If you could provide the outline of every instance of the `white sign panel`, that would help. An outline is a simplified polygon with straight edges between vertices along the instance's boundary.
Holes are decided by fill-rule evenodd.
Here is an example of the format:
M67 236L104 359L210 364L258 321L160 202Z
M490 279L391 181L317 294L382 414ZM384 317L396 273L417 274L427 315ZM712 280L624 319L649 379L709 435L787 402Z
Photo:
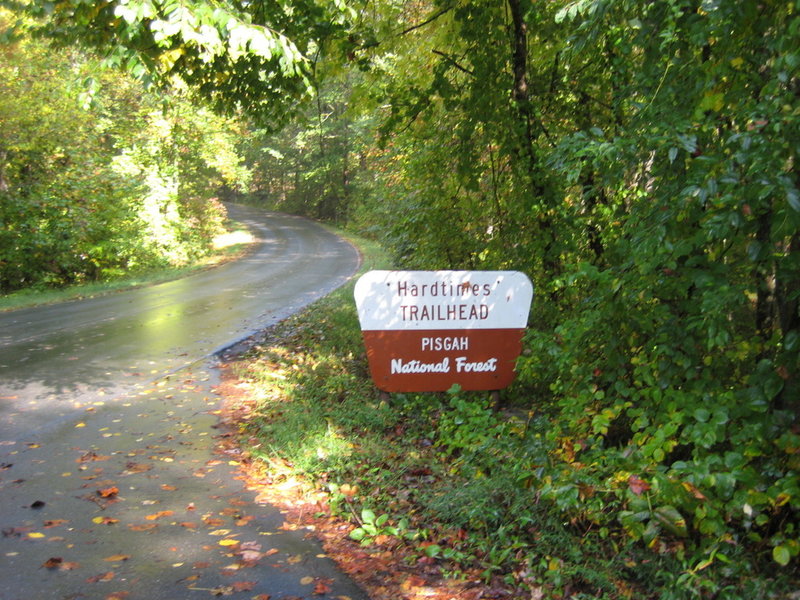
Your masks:
M513 271L371 271L360 278L355 287L355 294L362 330L431 330L454 329L517 329L526 327L533 292L531 282L524 273Z

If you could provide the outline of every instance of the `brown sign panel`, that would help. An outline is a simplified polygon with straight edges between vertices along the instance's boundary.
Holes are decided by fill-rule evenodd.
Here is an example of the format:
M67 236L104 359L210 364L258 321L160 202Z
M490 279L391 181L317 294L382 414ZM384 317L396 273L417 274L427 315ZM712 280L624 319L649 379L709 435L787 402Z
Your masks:
M526 275L516 272L462 271L412 272L404 271L371 271L358 280L355 293L371 374L378 389L390 392L444 391L456 384L466 390L497 390L508 386L514 379L514 364L520 352L532 295L532 287Z

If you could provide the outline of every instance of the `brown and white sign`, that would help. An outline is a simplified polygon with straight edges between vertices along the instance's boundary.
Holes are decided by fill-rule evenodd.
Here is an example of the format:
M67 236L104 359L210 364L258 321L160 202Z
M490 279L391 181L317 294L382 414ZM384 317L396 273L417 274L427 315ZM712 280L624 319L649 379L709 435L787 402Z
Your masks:
M445 391L455 384L466 390L497 390L508 386L514 380L514 364L521 351L521 341L525 330L533 292L531 282L524 273L513 271L371 271L361 277L355 285L355 298L373 380L379 389L389 392Z

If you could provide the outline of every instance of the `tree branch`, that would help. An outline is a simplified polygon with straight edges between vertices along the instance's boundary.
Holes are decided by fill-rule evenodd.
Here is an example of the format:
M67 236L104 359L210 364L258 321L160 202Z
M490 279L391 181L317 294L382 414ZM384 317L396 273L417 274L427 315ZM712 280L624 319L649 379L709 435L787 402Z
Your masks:
M474 77L475 76L474 72L459 64L454 58L447 54L443 52L434 49L432 52L444 58L453 66L459 70Z
M418 24L412 26L396 34L397 36L401 36L423 27L430 23L452 10L453 6L448 6L433 15L424 21Z

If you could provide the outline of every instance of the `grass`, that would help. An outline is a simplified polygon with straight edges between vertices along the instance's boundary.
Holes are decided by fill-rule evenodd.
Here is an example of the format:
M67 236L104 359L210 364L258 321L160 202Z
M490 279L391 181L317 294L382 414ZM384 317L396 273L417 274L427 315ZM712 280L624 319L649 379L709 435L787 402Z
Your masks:
M250 233L235 223L231 223L227 232L218 236L213 242L211 254L198 260L192 264L178 267L162 268L135 273L121 278L107 281L85 283L64 288L29 288L0 296L0 312L41 305L50 304L83 298L88 298L177 279L194 273L238 258L248 251L253 239Z

